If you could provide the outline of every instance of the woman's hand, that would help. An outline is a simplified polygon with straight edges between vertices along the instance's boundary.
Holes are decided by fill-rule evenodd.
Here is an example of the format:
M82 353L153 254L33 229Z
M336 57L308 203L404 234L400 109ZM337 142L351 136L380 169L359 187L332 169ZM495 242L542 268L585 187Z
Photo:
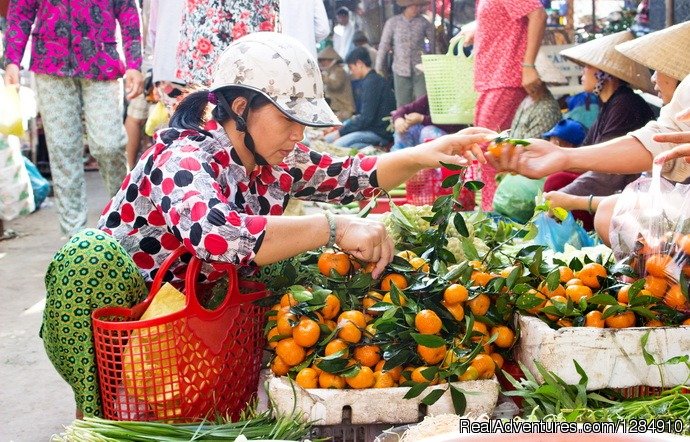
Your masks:
M5 71L5 76L4 80L6 86L14 85L19 87L19 76L20 70L18 65L11 63L6 66Z
M127 100L132 100L143 92L144 78L142 74L139 70L135 69L127 69L124 76L125 91Z
M572 195L559 191L550 191L552 192L547 192L543 195L546 200L549 201L551 207L554 208L559 207L568 210L576 210L575 205L575 199L579 197Z
M372 272L372 277L377 278L381 275L385 267L392 261L394 254L394 245L392 240L388 235L383 223L350 216L341 215L336 217L336 243L341 250L352 255L357 258L367 262L375 262L376 266Z
M454 134L449 134L420 145L413 151L419 155L419 163L422 168L432 168L439 167L439 162L460 165L467 165L472 161L476 160L483 164L487 163L481 146L497 136L496 132L483 128L477 128L473 127L462 130Z
M686 162L690 163L690 131L683 132L674 132L661 134L657 134L653 136L654 141L668 143L679 143L671 149L657 155L654 159L654 164L662 164L668 161L683 157Z
M499 171L506 171L518 173L529 178L541 178L556 172L568 169L567 149L559 147L545 140L531 139L528 146L517 146L510 152L503 151L500 158L496 158L490 154L486 156L489 163Z
M408 131L409 127L409 125L405 117L401 117L394 120L394 126L395 132L402 134L403 134Z
M407 114L404 116L409 128L409 126L422 123L424 120L424 115L414 112L412 113Z

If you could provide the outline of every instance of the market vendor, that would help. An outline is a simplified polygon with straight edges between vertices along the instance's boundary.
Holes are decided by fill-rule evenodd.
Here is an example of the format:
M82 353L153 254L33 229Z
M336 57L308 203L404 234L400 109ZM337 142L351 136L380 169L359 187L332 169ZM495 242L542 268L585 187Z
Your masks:
M583 171L593 171L614 174L627 174L640 173L651 169L654 158L663 163L662 176L670 181L685 182L690 178L690 164L681 157L687 154L688 148L686 144L674 148L674 142L687 143L688 135L675 133L690 131L690 120L685 109L690 106L690 76L686 76L677 87L669 104L662 108L658 119L650 122L642 128L606 142L573 149L559 147L545 140L530 140L531 144L525 147L517 147L512 155L503 157L497 160L489 155L488 160L502 170L513 171L529 177L539 178L562 170ZM608 243L611 218L616 199L610 198L601 202L596 213L595 226L597 232L604 242ZM680 55L688 43L688 22L658 32L677 31L687 27L680 34L685 40L674 38L666 40L665 44L648 45L647 51L654 51L657 55L663 52L660 48ZM649 52L645 52L649 58L649 66L660 72L674 72L675 60L659 56L652 57Z
M97 226L103 231L88 230L75 236L57 254L46 275L47 298L42 334L50 359L74 390L78 409L88 416L101 413L89 315L91 310L105 304L132 305L146 295L146 283L154 278L163 260L180 245L204 261L230 262L248 270L285 259L315 248L334 245L362 260L376 263L373 276L378 277L394 256L393 244L381 222L327 213L296 217L280 216L290 198L345 203L372 196L378 188L391 190L423 168L438 167L440 161L459 164L476 159L486 161L476 144L496 135L480 128L449 135L413 148L376 157L358 156L339 158L315 152L300 144L306 126L326 127L341 124L324 99L322 79L316 61L297 40L282 34L260 31L237 40L217 59L211 91L191 93L177 108L169 127L156 133L155 142L123 182L120 190L106 207ZM202 271L209 281L221 276L210 265ZM185 265L180 262L164 279L175 280Z

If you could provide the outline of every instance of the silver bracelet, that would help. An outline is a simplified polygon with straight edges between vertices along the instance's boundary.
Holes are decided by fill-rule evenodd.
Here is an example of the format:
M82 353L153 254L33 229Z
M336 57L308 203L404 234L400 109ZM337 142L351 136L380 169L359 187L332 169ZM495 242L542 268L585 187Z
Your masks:
M335 218L331 212L325 210L324 214L327 220L329 227L329 238L326 247L334 247L336 240L336 223Z

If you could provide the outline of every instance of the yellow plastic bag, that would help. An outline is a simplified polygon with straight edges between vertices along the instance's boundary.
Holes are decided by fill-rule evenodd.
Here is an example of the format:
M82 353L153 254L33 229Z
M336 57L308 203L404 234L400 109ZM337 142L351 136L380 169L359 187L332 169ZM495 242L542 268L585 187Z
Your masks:
M20 138L24 133L19 96L17 88L13 86L0 86L0 134L8 135L14 135Z
M161 325L136 330L131 336L128 344L122 356L124 379L124 385L127 393L151 406L158 417L163 418L172 411L167 408L179 401L182 393L179 389L179 376L177 362L178 355L175 343L175 335L172 329L174 323L166 323ZM166 316L181 311L186 305L186 296L167 282L157 293L140 319L142 321Z
M167 123L170 117L166 108L164 104L159 101L154 107L149 114L149 116L145 124L145 133L149 136L153 136L154 132Z

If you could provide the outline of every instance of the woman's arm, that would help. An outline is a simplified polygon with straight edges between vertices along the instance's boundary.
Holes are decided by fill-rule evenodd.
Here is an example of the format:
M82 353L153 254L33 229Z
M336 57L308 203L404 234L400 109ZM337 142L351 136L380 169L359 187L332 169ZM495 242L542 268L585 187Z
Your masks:
M537 8L527 15L528 22L527 33L527 44L525 53L523 58L522 77L522 85L529 93L540 81L539 75L534 65L543 37L546 25L546 14L543 8Z
M599 196L587 196L571 195L567 193L559 191L550 192L544 193L544 198L550 202L552 208L559 207L570 211L575 210L587 211L591 213L595 212L600 202L607 197Z
M484 143L496 136L495 132L481 128L470 128L457 133L444 136L420 145L380 156L377 163L377 175L379 187L389 191L404 182L417 172L423 169L440 167L440 162L464 165L476 158L482 163L486 162L479 143Z

